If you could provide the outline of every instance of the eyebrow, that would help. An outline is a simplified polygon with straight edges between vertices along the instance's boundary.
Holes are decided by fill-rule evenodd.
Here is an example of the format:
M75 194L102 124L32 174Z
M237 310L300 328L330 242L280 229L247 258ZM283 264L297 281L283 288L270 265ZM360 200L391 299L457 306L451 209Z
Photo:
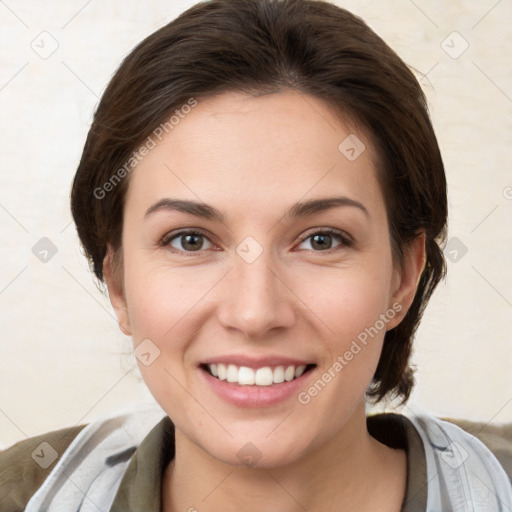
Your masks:
M224 223L225 215L221 211L205 203L190 200L178 199L164 198L153 205L146 211L145 218L156 212L163 211L176 211L190 214L208 220L213 220ZM353 199L342 196L340 197L331 197L316 199L295 203L292 207L288 209L284 216L288 218L300 218L308 216L337 207L353 207L358 209L364 213L367 217L370 217L368 210L362 203Z

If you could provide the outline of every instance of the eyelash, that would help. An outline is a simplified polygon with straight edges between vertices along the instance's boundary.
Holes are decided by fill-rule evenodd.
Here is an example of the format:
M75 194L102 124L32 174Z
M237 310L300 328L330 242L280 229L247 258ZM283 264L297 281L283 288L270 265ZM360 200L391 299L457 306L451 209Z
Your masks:
M315 251L311 249L310 251L317 253L330 253L335 250L341 248L347 248L353 246L354 242L348 235L341 231L330 228L323 228L303 236L300 240L301 243L318 234L328 235L338 239L341 243L339 246L324 250ZM190 230L183 230L167 234L161 241L159 245L168 248L172 253L179 254L185 254L188 256L193 256L201 254L207 250L193 251L188 251L176 250L170 246L170 242L179 237L188 235L197 236L202 236L210 241L206 233L198 229L192 229Z

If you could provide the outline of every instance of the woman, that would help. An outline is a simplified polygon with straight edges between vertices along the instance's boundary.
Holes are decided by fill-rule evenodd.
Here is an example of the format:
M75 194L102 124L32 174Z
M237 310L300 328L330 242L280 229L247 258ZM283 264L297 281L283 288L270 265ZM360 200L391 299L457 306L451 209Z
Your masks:
M398 56L358 18L328 3L304 0L214 0L198 4L145 40L125 59L101 98L72 187L72 210L79 236L97 278L105 282L122 331L133 338L135 353L145 382L165 413L119 417L21 442L0 455L5 510L113 510L117 511L318 510L396 511L429 510L505 510L512 507L510 440L498 429L481 440L452 423L429 416L366 415L366 402L392 397L407 401L414 383L409 361L413 337L426 304L446 269L442 253L447 219L446 182L442 160L419 83ZM59 459L46 474L32 462L53 450Z

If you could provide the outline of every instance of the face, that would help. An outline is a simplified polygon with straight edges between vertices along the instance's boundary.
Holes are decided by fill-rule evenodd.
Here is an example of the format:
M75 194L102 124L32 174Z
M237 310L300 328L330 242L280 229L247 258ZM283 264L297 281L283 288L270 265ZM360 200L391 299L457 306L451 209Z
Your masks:
M226 463L240 465L248 454L256 465L270 467L290 463L362 426L365 393L377 365L385 332L397 325L412 300L421 267L420 250L401 271L393 266L385 204L376 174L372 147L364 132L349 127L321 100L290 91L256 98L234 92L204 99L132 170L124 211L122 277L105 270L110 293L122 330L133 337L142 375L153 395L172 420L179 434L201 452ZM363 146L347 137L354 134L367 148L358 155Z

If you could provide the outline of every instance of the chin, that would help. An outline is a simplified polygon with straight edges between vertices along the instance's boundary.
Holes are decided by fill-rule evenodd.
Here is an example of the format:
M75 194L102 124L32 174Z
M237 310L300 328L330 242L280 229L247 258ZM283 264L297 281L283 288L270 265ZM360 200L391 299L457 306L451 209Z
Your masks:
M259 469L267 469L283 467L296 462L307 455L312 448L312 440L308 441L306 436L297 429L293 435L277 436L273 439L264 435L251 437L244 434L241 439L237 438L210 446L203 444L202 449L208 453L211 457L225 464L232 466Z

